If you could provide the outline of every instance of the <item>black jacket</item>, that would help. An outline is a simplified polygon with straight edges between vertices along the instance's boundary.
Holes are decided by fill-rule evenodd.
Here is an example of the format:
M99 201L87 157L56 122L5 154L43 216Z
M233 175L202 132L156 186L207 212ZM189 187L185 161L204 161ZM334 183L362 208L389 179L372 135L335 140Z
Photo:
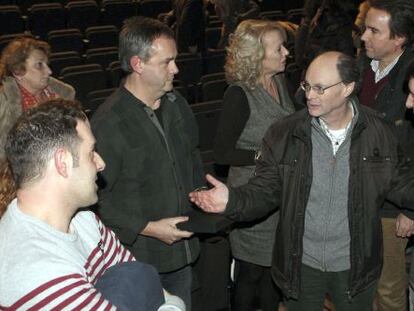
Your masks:
M230 197L226 213L235 220L250 220L267 213L273 209L280 207L280 221L277 229L272 268L273 277L286 296L295 298L299 296L302 257L305 211L312 181L312 165L311 118L305 109L273 125L266 134L261 149L262 155L257 164L255 177L251 179L247 185L230 190ZM382 265L382 238L379 211L386 197L400 206L414 206L414 173L406 166L395 136L394 128L381 118L371 109L358 106L359 115L351 135L348 213L351 239L350 247L351 265L348 296L352 297L372 284L379 279Z
M398 137L408 161L413 161L414 157L414 127L413 125L414 117L412 112L407 110L405 106L406 99L408 94L406 89L407 85L406 77L407 69L410 63L414 58L414 54L412 48L407 48L401 56L394 68L389 72L388 77L389 81L385 84L383 88L376 97L372 108L380 113L387 120L395 124ZM385 202L381 214L382 217L386 217L393 218L397 217L400 212L397 207L389 202ZM362 74L370 68L371 59L362 54L359 60L360 69ZM405 215L414 220L414 212L410 211L404 211Z
M104 185L99 193L99 214L106 225L115 231L122 243L127 246L138 260L154 265L159 272L171 272L195 261L198 257L199 249L197 238L184 239L170 245L151 237L139 235L148 222L166 218L180 216L186 213L191 207L187 194L194 189L204 184L201 158L198 149L198 128L189 106L183 97L176 93L163 96L158 114L165 134L165 140L144 110L146 106L122 86L95 112L91 125L97 141L97 149L106 163L106 168L102 173Z

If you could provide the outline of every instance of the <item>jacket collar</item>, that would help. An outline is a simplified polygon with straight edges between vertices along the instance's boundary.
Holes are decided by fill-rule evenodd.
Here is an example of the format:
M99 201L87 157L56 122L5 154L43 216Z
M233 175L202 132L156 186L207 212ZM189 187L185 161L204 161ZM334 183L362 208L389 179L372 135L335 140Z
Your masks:
M396 64L387 76L389 80L389 84L393 90L394 90L399 82L399 81L401 73L414 56L414 52L412 48L407 47L404 51L403 53ZM362 70L362 74L368 68L370 68L370 65L371 59L364 54L361 56Z
M140 99L136 97L127 89L123 86L122 85L119 89L122 94L128 98L127 103L128 107L134 107L137 105L142 108L146 107L146 106ZM178 99L177 98L173 91L169 92L168 92L164 95L161 98L160 108L170 102L174 102Z
M307 108L306 108L296 113L301 115L299 115L295 126L293 130L293 135L305 141L308 140L310 141L311 133L311 129L312 125L311 125L313 117L309 115ZM356 96L351 96L350 100L355 112L355 116L356 120L352 132L352 137L355 133L359 133L366 127L367 121L366 116Z

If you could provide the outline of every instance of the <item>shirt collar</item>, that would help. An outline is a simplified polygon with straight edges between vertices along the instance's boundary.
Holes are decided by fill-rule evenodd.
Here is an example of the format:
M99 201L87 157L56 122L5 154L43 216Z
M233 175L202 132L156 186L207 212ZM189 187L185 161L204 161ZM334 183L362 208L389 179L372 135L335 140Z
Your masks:
M394 67L397 63L404 51L396 57L395 58L391 63L387 65L388 66L381 71L380 72L379 65L379 61L373 59L370 64L372 69L375 74L375 83L376 83L389 74L389 73Z

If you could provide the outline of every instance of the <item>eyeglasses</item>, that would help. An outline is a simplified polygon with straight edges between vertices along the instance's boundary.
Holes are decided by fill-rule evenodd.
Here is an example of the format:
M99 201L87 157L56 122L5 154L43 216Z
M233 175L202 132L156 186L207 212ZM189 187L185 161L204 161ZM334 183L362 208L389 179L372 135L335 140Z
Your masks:
M341 81L332 85L324 87L320 86L314 86L310 85L307 81L302 81L300 84L301 89L308 93L309 92L310 92L312 88L317 94L322 95L324 94L325 90L326 90L335 86L341 83L343 83L343 81Z

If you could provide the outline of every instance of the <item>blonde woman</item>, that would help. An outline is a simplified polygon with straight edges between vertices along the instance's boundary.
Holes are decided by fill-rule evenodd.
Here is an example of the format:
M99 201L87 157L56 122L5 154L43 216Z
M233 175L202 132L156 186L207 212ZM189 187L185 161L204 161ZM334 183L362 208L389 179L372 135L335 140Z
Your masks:
M293 103L289 95L283 73L289 52L284 45L285 33L281 25L275 22L256 20L247 20L240 23L230 40L225 67L226 77L230 85L226 91L223 100L223 110L217 133L215 145L215 157L217 163L230 165L228 180L229 186L238 186L246 183L254 172L256 152L266 131L271 124L282 119L295 111ZM255 292L259 293L260 307L263 311L276 310L280 299L277 289L272 281L270 273L271 260L277 219L277 214L273 214L252 223L241 223L230 234L230 239L232 254L235 260L235 298L232 310L254 310Z

